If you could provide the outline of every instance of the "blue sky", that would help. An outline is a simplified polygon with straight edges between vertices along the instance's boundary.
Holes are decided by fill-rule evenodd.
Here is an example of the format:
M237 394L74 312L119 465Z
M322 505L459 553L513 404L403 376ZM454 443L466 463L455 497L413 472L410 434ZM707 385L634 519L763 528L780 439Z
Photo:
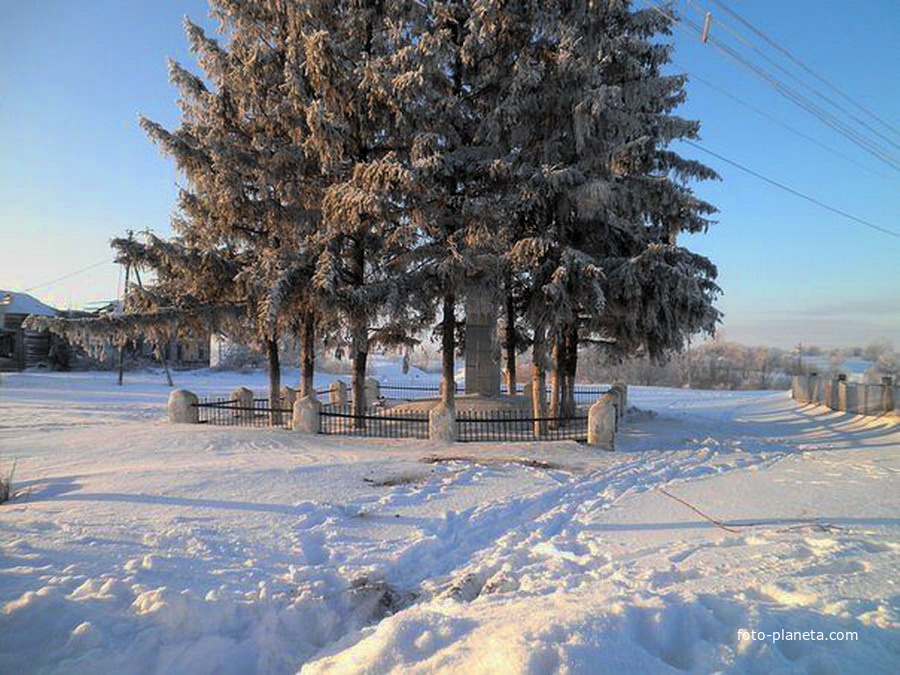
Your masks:
M192 65L180 25L183 14L208 25L206 1L93 0L89 2L4 0L0 9L0 288L31 291L36 297L62 308L117 295L120 271L110 262L54 284L40 284L111 258L107 241L130 228L167 232L178 176L136 125L138 112L171 127L178 123L174 89L167 83L166 56ZM760 344L863 344L884 339L900 344L900 240L866 228L774 188L690 147L678 148L721 172L722 183L698 185L699 194L719 207L718 223L706 234L683 238L682 243L708 256L719 266L725 338ZM900 173L878 162L694 36L677 29L674 36L677 64L869 167L877 176L795 135L696 80L688 85L689 99L680 113L703 122L703 144L716 152L847 212L894 230L900 230ZM900 128L900 4L893 0L870 0L860 3L814 0L728 0L728 4L822 75L894 125ZM702 15L685 0L679 0L680 12L700 23ZM733 24L710 0L692 0ZM737 38L714 24L713 34L734 45Z

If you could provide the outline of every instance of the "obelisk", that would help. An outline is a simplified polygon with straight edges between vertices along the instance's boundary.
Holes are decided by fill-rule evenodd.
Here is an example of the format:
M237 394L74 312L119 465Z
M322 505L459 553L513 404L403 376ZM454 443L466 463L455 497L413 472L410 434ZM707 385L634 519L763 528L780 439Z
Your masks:
M499 355L495 338L497 323L497 311L489 293L482 289L472 289L467 296L466 305L466 331L465 372L466 394L478 394L486 396L496 396L500 394L501 371Z

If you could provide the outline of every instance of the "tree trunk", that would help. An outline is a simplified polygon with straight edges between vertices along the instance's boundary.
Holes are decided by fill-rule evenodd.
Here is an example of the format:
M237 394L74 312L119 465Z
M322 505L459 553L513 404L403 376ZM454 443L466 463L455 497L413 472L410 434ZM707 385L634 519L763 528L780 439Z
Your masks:
M550 390L549 413L549 418L557 418L561 417L560 406L561 390L563 383L564 371L565 349L562 337L557 337L554 341L552 349L551 362L551 379ZM556 421L551 421L549 424L550 428L555 429L558 425Z
M364 413L367 405L365 385L368 351L368 322L365 309L359 310L362 314L352 320L352 348L353 371L352 379L353 401L354 427L359 428L365 428L365 420L361 417ZM365 283L365 269L366 253L363 240L363 236L360 232L354 239L353 262L353 271L354 283L357 288L362 288Z
M534 421L534 434L539 437L546 433L546 422L542 421L546 416L546 406L545 387L546 383L545 364L546 359L544 354L545 344L542 327L536 327L533 343L532 370L532 406Z
M448 405L452 405L455 399L455 351L456 347L455 338L456 319L455 314L455 296L450 290L444 292L443 303L442 344L442 389L441 394L442 402Z
M306 396L315 396L314 382L315 362L315 322L311 312L305 316L302 328L300 356L301 362L301 372L299 396L302 398Z
M511 275L507 275L506 288L506 308L505 354L506 368L506 382L508 395L514 396L517 394L516 375L516 350L515 327L515 304L511 286Z
M281 425L283 416L280 410L281 400L280 393L281 385L280 364L278 342L277 337L266 339L266 348L268 360L269 392L269 408L272 409L269 416L270 422L273 426Z
M353 394L352 411L355 417L354 424L356 428L365 428L365 420L360 417L365 414L367 405L365 383L366 377L368 350L367 330L365 325L355 327L354 331L352 348L353 352L353 364L352 387Z
M573 324L568 327L565 336L565 348L564 383L563 404L562 408L563 416L569 418L574 416L576 407L575 394L575 388L578 357L578 335L577 324Z

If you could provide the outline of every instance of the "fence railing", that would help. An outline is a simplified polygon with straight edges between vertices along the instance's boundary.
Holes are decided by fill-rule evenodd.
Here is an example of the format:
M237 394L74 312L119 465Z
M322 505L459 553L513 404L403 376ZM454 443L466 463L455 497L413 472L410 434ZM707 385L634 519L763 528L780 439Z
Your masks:
M585 441L587 437L588 416L583 407L569 417L536 417L527 410L456 411L457 439L466 442L557 440ZM345 405L321 404L318 433L385 438L429 438L429 411L394 411L389 407L368 407L360 414L354 414L352 404ZM272 408L266 398L254 398L252 406L230 397L202 397L193 405L198 409L198 423L225 426L291 428L293 411L288 407ZM438 388L426 385L407 385L383 383L381 388L384 399L415 400L409 396L418 394L420 398L437 397ZM581 405L592 403L610 390L600 387L585 387L576 390L576 403Z
M379 387L381 395L385 398L391 400L404 400L408 401L433 398L439 397L440 391L439 385L419 385L390 382L382 382Z
M429 418L427 412L414 412L392 413L387 408L366 408L361 415L354 414L351 406L328 405L322 408L319 414L320 424L319 433L386 438L412 438L425 439L429 438Z
M576 415L569 417L536 417L523 411L511 410L498 411L459 411L456 417L458 440L462 442L523 441L546 440L551 441L564 440L587 441L588 415Z
M440 387L436 385L421 385L391 382L382 382L379 387L383 398L390 400L404 400L408 401L432 398L437 398L440 394ZM591 404L604 394L608 393L609 388L600 386L575 387L574 395L576 405L586 405ZM457 387L457 394L465 394L466 390L464 382ZM524 385L517 385L516 395L524 395ZM506 395L509 389L503 383L500 389L501 394ZM548 387L544 390L548 398L552 390Z
M264 427L290 428L292 411L286 408L270 408L268 399L254 398L252 406L242 405L238 400L219 397L201 397L195 406L198 410L199 423L227 426Z

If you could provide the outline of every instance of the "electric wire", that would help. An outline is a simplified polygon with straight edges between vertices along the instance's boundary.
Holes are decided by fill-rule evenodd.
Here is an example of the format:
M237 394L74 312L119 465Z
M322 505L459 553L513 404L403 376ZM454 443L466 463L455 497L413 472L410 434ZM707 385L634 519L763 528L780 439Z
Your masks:
M687 139L679 139L683 142L728 164L772 185L850 220L894 237L900 238L900 232L889 229L853 215L847 212L827 204L815 198L805 194L793 188L768 177L720 154Z

